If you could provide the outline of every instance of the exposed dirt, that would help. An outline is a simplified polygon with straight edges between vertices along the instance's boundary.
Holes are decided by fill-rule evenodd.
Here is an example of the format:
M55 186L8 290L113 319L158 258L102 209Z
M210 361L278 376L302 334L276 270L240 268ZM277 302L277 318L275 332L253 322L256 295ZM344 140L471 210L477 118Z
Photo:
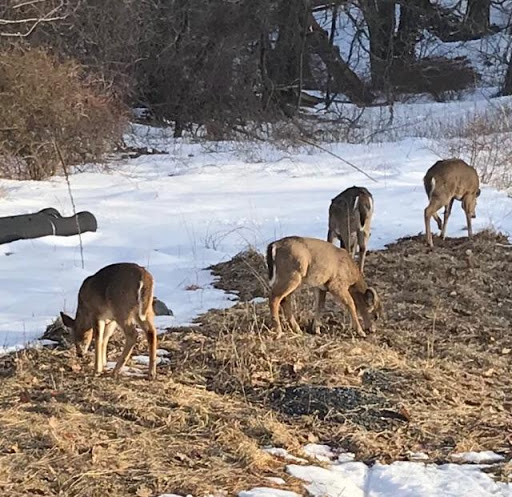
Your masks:
M288 331L278 340L270 329L268 305L247 302L267 292L267 278L263 255L248 251L213 269L220 279L217 285L240 296L242 302L228 310L210 312L200 317L201 327L173 329L161 336L160 347L170 352L170 361L159 365L155 383L135 377L91 377L92 360L78 361L72 349L32 350L0 358L0 494L12 496L39 495L92 496L152 496L167 492L198 495L214 491L232 493L261 484L265 476L281 476L288 482L285 487L301 492L302 486L284 472L284 464L257 449L264 445L284 447L299 456L302 444L316 440L349 449L365 461L407 459L410 452L424 451L433 461L446 461L453 451L492 449L510 458L512 446L511 383L512 336L512 285L510 277L512 250L505 237L487 232L478 234L471 242L466 239L436 240L432 251L417 237L401 240L384 251L369 253L366 266L367 280L377 288L386 308L374 334L364 339L353 336L346 313L329 298L321 335ZM300 290L297 296L299 321L305 329L314 309L312 291ZM113 337L111 360L120 352L122 336ZM508 478L508 464L501 469L500 478ZM137 352L146 354L146 344L140 341Z

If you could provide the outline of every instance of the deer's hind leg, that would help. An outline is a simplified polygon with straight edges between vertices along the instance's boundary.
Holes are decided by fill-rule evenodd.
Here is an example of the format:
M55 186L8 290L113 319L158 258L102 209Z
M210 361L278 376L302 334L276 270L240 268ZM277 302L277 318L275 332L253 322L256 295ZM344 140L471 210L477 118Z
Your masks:
M453 197L445 207L444 216L444 218L441 231L441 235L442 239L445 239L446 235L446 231L447 223L449 217L451 213L453 204L455 199Z
M134 323L130 323L125 322L123 323L119 323L119 326L123 329L125 336L125 344L122 352L117 362L113 372L116 377L124 366L125 366L132 353L137 341L137 331Z
M140 320L138 322L139 325L145 332L148 344L149 356L148 379L156 379L156 362L157 358L156 354L157 346L157 332L153 322L153 318L152 311L150 314L149 311L144 321Z
M294 295L295 294L291 293L281 301L281 306L283 310L286 319L294 332L299 333L302 331L294 316Z
M443 207L443 201L435 196L431 196L429 204L425 209L424 214L425 230L426 234L427 244L432 247L433 245L431 227L429 222L433 216L437 223L440 230L442 229L442 223L437 213L437 211Z
M269 303L273 327L279 337L282 335L282 329L279 315L279 311L282 301L295 291L301 285L302 277L297 271L289 275L285 282L277 279L271 289ZM293 316L293 312L286 302L283 309L284 310L286 319L290 319L290 314L295 322Z

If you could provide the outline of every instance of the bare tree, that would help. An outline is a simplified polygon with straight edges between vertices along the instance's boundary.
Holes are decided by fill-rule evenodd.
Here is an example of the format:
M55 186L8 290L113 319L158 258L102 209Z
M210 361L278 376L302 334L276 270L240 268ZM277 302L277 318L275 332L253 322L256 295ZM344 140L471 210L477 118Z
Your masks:
M60 21L66 18L74 7L74 2L68 2L64 0L12 0L7 2L1 7L0 20L0 36L12 38L24 38L30 36L39 25Z

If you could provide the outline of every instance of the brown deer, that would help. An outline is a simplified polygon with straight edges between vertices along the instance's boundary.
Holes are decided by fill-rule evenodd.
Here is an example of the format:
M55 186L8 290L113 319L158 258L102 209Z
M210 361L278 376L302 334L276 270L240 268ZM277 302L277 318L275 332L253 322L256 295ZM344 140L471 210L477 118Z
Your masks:
M292 236L270 243L267 248L267 262L271 289L269 303L274 329L280 337L282 330L278 310L282 306L286 318L294 331L300 332L300 328L293 315L291 299L293 292L303 284L316 288L316 309L311 329L318 334L320 315L325 303L326 292L332 293L350 312L353 327L362 336L366 336L358 320L357 311L361 314L365 330L372 331L372 317L377 317L381 311L381 303L376 291L367 285L361 272L347 250L335 247L332 243L317 239Z
M356 249L359 248L359 269L363 272L369 237L374 204L372 195L366 188L353 186L343 191L339 195L332 199L329 211L329 227L327 239L331 244L335 238L339 239L341 248L344 248L355 258Z
M118 374L130 357L137 340L137 325L145 331L149 347L149 379L156 378L156 363L157 333L154 325L153 296L153 278L147 270L135 263L117 263L105 267L83 281L79 291L77 312L75 320L61 312L61 317L64 325L71 329L78 357L82 357L87 352L93 337L95 341L95 373L101 374L107 361L107 348L109 339L118 325L125 333L125 345L114 369L114 375Z
M424 178L424 187L430 202L424 212L424 216L427 244L432 247L433 243L430 222L431 216L435 219L443 239L445 238L447 222L455 199L462 201L462 207L465 213L467 221L468 237L472 238L472 228L471 219L476 217L475 212L478 197L480 193L478 174L475 169L462 160L458 159L451 159L437 161L427 172ZM444 206L444 219L442 222L437 211Z

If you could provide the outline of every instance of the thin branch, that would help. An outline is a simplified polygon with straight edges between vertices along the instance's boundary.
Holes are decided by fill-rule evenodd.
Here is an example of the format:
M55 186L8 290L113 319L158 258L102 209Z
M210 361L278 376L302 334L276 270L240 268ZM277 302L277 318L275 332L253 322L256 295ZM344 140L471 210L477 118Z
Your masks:
M315 147L335 157L348 165L364 175L372 181L378 184L378 181L363 170L349 161L321 146L313 142L303 138L298 138L298 140Z
M53 22L68 18L68 14L59 15L55 15L58 11L62 9L64 5L64 1L62 0L59 4L43 16L35 18L26 18L17 20L11 19L0 19L0 26L16 25L33 23L33 25L25 32L8 33L2 32L0 36L7 37L28 37L36 28L39 24Z
M22 2L11 7L14 11L14 9L18 9L27 6L34 5L39 3L43 3L49 0L28 0L30 1Z
M75 217L79 239L80 252L82 268L83 270L85 266L84 263L83 245L80 226L76 210L76 206L74 200L71 188L67 167L62 155L62 153L55 139L54 138L53 144L64 172L65 177L67 185L68 191L72 206L73 216Z

